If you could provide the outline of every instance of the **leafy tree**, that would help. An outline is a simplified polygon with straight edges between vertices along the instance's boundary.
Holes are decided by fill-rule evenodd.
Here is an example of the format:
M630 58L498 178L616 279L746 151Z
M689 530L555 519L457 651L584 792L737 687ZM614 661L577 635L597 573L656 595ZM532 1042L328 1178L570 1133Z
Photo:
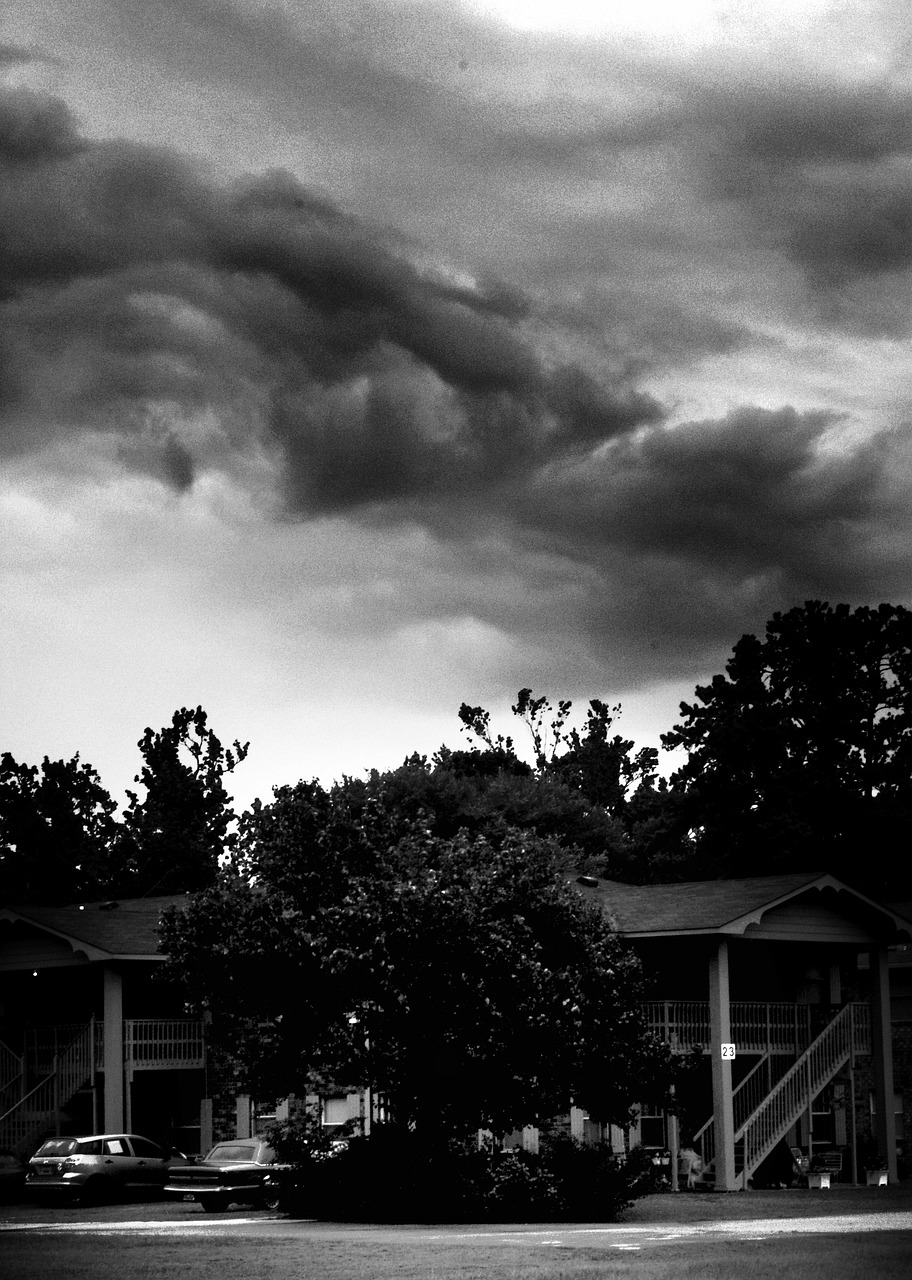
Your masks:
M632 1101L665 1069L666 1057L643 1032L638 963L613 934L605 919L565 882L552 844L529 832L507 831L498 842L466 833L442 840L423 823L400 820L399 840L389 843L389 812L372 803L352 808L345 790L304 784L276 790L274 802L245 815L234 863L224 870L217 885L192 898L186 912L170 914L162 934L171 972L186 984L194 1005L213 1013L213 1031L235 1056L251 1090L263 1097L304 1094L323 1082L370 1085L386 1096L396 1122L442 1138L481 1127L501 1133L558 1112L575 1097L596 1116L623 1120Z
M878 894L905 897L912 893L907 857L896 857L912 837L912 613L899 606L858 607L811 601L770 619L763 640L747 634L737 643L725 672L696 690L697 702L681 705L682 722L662 738L665 747L686 749L689 758L672 780L696 839L692 874L729 875L763 874L780 867L829 870Z
M143 797L128 790L129 804L123 818L120 852L122 861L119 892L136 896L199 890L214 882L222 855L231 851L237 835L231 830L235 817L223 781L247 756L249 745L234 741L233 749L225 749L208 725L206 712L199 707L174 711L171 724L156 732L147 727L138 745L145 763L135 779L146 789Z
M364 780L345 779L342 787L355 813L368 804L376 818L384 813L393 842L398 838L402 823L420 823L442 839L452 839L462 831L498 842L506 830L516 827L559 842L568 867L601 860L624 839L616 821L557 776L541 777L515 756L497 749L485 751L452 751L441 747L432 760L413 754L399 768L383 773L374 771Z
M76 755L69 760L52 761L45 757L40 768L17 762L8 751L0 757L0 901L9 904L55 904L105 896L113 873L111 864L117 826L114 814L116 807L95 770Z
M534 697L530 688L521 689L511 711L524 722L532 743L535 767L526 769L524 783L503 784L504 769L497 770L500 786L490 785L491 799L506 791L515 799L510 822L556 838L574 851L573 862L581 870L632 881L676 878L681 866L688 866L693 856L685 805L658 775L658 752L652 747L636 751L634 742L612 732L621 708L596 699L590 700L582 729L568 726L573 702L561 699L556 710L545 696ZM459 712L464 731L487 748L464 754L481 762L508 761L520 766L512 737L492 735L489 712L463 703ZM436 758L441 767L450 764L445 752Z

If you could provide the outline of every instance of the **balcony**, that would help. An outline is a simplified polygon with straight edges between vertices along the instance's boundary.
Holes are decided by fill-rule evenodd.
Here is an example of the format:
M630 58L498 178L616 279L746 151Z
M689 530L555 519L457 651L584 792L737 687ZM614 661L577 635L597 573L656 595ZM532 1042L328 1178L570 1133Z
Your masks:
M801 1004L777 1002L731 1002L731 1037L739 1052L800 1055L805 1050L838 1011L838 1007L824 1004ZM711 1041L709 1001L650 1001L644 1006L649 1029L678 1052L688 1052L698 1046L708 1053ZM867 1008L864 1006L864 1026L868 1026ZM869 1030L865 1030L867 1046L870 1039ZM859 1051L869 1052L869 1047Z
M126 1019L123 1024L124 1066L129 1070L200 1068L205 1064L204 1023L198 1019ZM85 1029L85 1022L26 1029L25 1049L26 1069L31 1078L40 1078L52 1073L55 1060ZM94 1020L94 1070L104 1070L104 1023L100 1020Z

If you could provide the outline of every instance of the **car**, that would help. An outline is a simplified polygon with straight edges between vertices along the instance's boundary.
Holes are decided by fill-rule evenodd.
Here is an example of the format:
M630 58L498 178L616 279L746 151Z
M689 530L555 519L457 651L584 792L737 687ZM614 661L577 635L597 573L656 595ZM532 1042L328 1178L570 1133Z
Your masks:
M170 1175L171 1165L184 1159L180 1155L138 1134L96 1134L87 1136L53 1138L44 1142L29 1162L24 1188L30 1195L66 1197L72 1203L98 1202L126 1193L147 1193L159 1195Z
M279 1167L273 1149L263 1136L226 1141L215 1145L205 1158L198 1163L174 1167L164 1189L166 1196L198 1201L206 1212L224 1212L231 1203L250 1204L269 1209L277 1203Z

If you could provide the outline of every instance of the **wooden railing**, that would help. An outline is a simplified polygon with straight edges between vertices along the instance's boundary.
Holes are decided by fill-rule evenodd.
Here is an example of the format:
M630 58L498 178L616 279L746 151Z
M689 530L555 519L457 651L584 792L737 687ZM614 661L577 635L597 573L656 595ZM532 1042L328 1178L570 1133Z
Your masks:
M20 1099L25 1087L24 1063L23 1058L2 1041L0 1041L0 1115L2 1115Z
M791 1065L791 1060L783 1054L764 1054L732 1092L734 1125L736 1132L761 1104ZM711 1116L694 1135L693 1144L700 1156L704 1170L711 1170L715 1157L715 1136L714 1117Z
M197 1067L204 1066L204 1026L200 1019L126 1019L124 1023L124 1063L135 1069ZM25 1034L27 1067L32 1078L50 1075L56 1055L82 1030L82 1024L59 1024L55 1026L31 1028ZM104 1021L95 1020L94 1067L96 1071L104 1071Z
M743 1145L743 1176L745 1180L809 1107L813 1099L832 1079L853 1054L870 1052L870 1019L868 1007L863 1004L849 1004L843 1008L793 1065L751 1115L735 1132L735 1140Z
M94 1021L84 1026L66 1047L53 1058L51 1071L40 1083L0 1116L0 1147L22 1153L46 1132L50 1124L59 1114L61 1108L92 1076L94 1068Z
M202 1067L205 1062L204 1024L199 1019L132 1019L124 1022L124 1047L125 1061L135 1069L151 1068Z
M735 1002L730 1003L731 1039L741 1053L801 1054L837 1011L836 1006L773 1002ZM709 1001L652 1001L645 1004L648 1028L678 1051L685 1052L700 1046L708 1053L711 1038Z

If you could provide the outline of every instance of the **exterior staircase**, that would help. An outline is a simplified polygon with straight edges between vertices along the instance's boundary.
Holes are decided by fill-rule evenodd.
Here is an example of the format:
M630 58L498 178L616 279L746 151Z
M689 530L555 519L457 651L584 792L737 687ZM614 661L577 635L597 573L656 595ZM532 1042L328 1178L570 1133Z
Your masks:
M23 1090L25 1065L24 1060L0 1040L0 1117L21 1098Z
M24 1155L34 1148L47 1133L55 1129L60 1111L92 1077L95 1063L95 1024L90 1021L53 1060L51 1071L30 1091L9 1106L0 1117L0 1148ZM21 1076L17 1075L17 1087ZM8 1100L8 1092L3 1095Z
M870 1053L870 1012L867 1004L853 1003L843 1007L809 1046L784 1072L765 1055L733 1093L735 1170L744 1187L760 1164L810 1107L814 1098L834 1079L854 1054ZM714 1178L716 1156L714 1122L711 1118L695 1135L695 1145L703 1162L704 1178L711 1182Z

